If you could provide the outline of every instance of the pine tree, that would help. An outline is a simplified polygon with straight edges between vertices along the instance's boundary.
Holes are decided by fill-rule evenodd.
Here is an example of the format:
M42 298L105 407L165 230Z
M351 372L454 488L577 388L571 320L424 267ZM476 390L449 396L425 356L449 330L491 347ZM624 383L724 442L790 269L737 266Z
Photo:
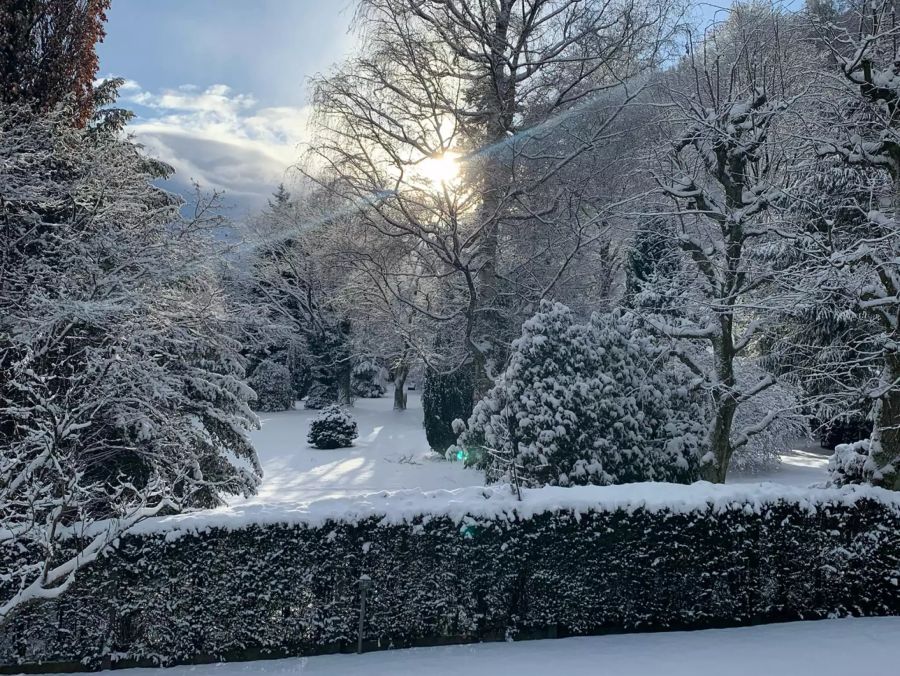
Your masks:
M0 223L0 467L0 520L11 539L3 542L29 555L12 570L1 568L0 624L20 605L60 593L72 580L78 568L90 562L134 523L163 509L220 504L223 494L252 494L262 473L247 434L257 421L247 405L253 393L243 384L244 368L237 344L228 336L218 280L209 264L216 253L201 221L184 222L180 214L181 201L154 185L161 167L119 134L72 127L72 111L64 108L47 116L36 116L32 107L0 106ZM113 519L71 559L59 558L58 540L67 529L88 529L94 519Z

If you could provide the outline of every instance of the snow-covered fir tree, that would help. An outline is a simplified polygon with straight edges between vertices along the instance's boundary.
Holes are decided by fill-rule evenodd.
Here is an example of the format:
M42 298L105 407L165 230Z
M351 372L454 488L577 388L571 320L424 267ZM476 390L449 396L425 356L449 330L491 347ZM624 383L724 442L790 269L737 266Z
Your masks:
M705 429L703 404L692 390L692 377L680 363L668 357L666 349L655 344L652 338L636 328L634 317L620 313L593 316L589 323L579 323L570 309L560 304L544 302L539 313L524 323L521 337L514 342L509 366L485 398L477 403L459 442L472 461L485 470L488 481L514 481L526 486L596 484L614 484L648 480L690 482L698 478Z
M160 509L217 505L225 494L249 495L255 491L261 472L247 433L257 422L248 405L254 393L243 383L244 371L238 345L228 335L218 282L211 265L216 251L205 230L219 221L184 221L180 213L181 200L153 185L168 170L108 127L74 128L66 108L42 117L16 105L0 107L0 294L0 528L0 547L25 553L20 565L0 571L0 621L20 604L57 595L69 585L79 566L89 563L129 526ZM60 539L104 518L106 526L81 542L73 558L61 555Z

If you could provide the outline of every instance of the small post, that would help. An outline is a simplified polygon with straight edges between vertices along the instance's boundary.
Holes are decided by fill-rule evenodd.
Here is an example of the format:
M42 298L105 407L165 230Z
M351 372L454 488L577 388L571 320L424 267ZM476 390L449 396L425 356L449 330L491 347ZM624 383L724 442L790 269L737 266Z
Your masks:
M358 641L357 652L363 654L363 640L365 624L366 603L367 593L372 584L372 579L367 575L363 574L358 581L360 592L360 609L358 633Z

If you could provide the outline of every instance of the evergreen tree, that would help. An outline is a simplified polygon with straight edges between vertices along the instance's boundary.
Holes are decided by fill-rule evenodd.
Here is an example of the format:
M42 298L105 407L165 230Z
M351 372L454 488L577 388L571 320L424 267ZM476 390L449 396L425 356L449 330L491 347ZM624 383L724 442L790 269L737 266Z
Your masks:
M357 434L357 425L354 419L341 407L337 405L329 405L320 411L311 424L307 442L319 449L332 449L350 447Z
M488 395L476 405L459 443L474 456L473 462L484 469L489 482L516 480L526 486L624 483L649 480L687 482L698 479L704 432L704 407L691 393L689 376L681 365L667 358L665 350L655 345L650 337L636 329L630 316L621 314L595 315L588 324L579 324L566 306L544 302L539 313L523 324L521 337L515 341L508 368Z
M244 368L237 344L228 335L218 279L210 265L218 251L205 229L219 224L182 220L179 199L155 186L162 165L145 157L139 148L112 130L74 128L71 109L37 117L31 106L0 106L0 223L0 467L0 519L11 538L4 543L18 548L28 560L0 573L11 596L0 597L0 624L17 605L61 592L80 566L90 562L135 522L166 508L217 506L225 494L252 494L262 473L247 433L257 421L247 405L253 393L243 384ZM73 559L60 559L59 540L68 530L89 530L91 521L114 517Z
M457 433L454 429L454 421L458 419L467 419L472 411L473 372L470 366L465 365L449 373L442 373L433 368L426 368L422 399L426 437L431 449L442 455L456 443Z
M255 393L257 397L254 407L255 411L268 412L289 410L293 406L294 396L290 370L283 364L267 359L257 365L249 378L248 383Z

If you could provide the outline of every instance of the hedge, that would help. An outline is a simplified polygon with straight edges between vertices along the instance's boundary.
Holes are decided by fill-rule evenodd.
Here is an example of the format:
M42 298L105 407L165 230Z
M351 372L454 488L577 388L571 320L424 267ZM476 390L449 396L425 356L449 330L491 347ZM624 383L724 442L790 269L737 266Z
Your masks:
M264 511L231 519L171 518L145 527L122 539L114 551L80 573L75 585L58 600L22 610L0 635L0 665L75 664L88 668L307 654L340 650L355 645L359 602L357 580L364 573L375 581L368 600L366 639L371 648L444 642L724 626L843 615L900 614L900 501L877 488L758 493L746 488L652 484L630 492L628 486L529 490L520 504L492 489L419 497L403 496L332 504L325 513ZM655 486L664 489L656 502L647 499Z

